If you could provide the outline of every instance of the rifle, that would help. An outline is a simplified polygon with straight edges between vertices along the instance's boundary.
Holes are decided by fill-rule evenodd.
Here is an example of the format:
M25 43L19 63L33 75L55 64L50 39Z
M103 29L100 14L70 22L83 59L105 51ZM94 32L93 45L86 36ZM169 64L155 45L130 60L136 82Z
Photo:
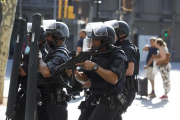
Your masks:
M89 51L85 52L81 52L76 56L74 56L69 60L59 66L55 68L50 77L46 78L45 78L42 76L38 76L37 81L38 83L43 84L60 83L66 88L68 93L70 94L70 93L74 92L72 86L73 85L68 85L64 80L62 76L65 74L65 70L67 69L71 69L73 71L75 70L77 66L75 65L78 63L84 62L89 59L90 59L91 56L99 54L107 53L112 51L112 49L109 49L109 51L102 52L98 50L105 45L107 44L105 43L103 44L96 48L92 49ZM74 78L73 80L74 74L74 72L72 72L72 80L71 78L70 83L74 84Z

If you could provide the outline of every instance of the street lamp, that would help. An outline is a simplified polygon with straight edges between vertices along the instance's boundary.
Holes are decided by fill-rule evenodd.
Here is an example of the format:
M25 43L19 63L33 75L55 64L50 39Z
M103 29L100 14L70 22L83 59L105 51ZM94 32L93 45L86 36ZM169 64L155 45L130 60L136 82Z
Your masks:
M100 1L102 0L96 0L95 3L96 4L97 4L96 16L96 20L98 23L99 19L99 4L103 3Z
M163 20L162 16L159 20L160 32L159 37L161 37L161 32L163 24Z

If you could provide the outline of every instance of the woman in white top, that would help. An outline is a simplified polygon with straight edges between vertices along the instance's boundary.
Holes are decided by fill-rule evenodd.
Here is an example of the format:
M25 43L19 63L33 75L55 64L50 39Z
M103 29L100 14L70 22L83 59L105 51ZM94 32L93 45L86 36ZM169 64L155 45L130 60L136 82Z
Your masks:
M163 86L165 90L165 92L163 96L159 98L162 99L166 99L168 98L167 94L169 93L170 89L170 78L169 80L170 76L170 72L171 66L169 62L167 65L160 65L159 68L163 81ZM156 39L156 42L155 47L159 49L159 53L158 53L160 56L161 57L156 59L155 56L152 56L152 57L149 61L146 67L152 63L153 62L153 58L155 58L154 60L155 62L162 61L166 60L166 53L168 53L168 48L166 47L166 43L164 42L163 41L161 38L157 38L159 39Z

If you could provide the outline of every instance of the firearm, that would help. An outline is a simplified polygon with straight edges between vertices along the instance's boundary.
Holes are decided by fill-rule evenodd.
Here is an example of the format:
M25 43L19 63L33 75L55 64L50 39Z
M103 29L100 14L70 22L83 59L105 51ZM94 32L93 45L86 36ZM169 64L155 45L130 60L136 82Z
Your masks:
M73 76L74 78L74 70L75 70L77 66L75 65L78 63L84 62L89 59L93 55L105 53L113 51L111 50L113 49L108 50L110 51L102 52L98 50L103 46L105 45L103 43L102 45L96 48L92 49L89 51L85 52L81 52L76 56L73 57L69 60L59 66L55 68L50 77L46 78L45 78L42 76L38 76L38 80L37 78L38 83L43 84L57 83L61 83L67 90L67 91L69 94L73 92L74 92L73 89L74 81ZM72 79L70 81L70 85L68 85L65 81L62 76L65 74L66 74L65 71L67 69L71 69L73 71L72 74Z

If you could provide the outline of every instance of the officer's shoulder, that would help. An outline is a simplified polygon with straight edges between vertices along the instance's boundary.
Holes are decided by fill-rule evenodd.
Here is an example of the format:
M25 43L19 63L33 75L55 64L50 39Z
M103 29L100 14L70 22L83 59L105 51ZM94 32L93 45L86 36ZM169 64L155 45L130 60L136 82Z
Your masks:
M112 45L110 46L112 50L112 55L119 56L123 55L124 57L125 53L122 48L121 46L116 46Z
M68 57L69 57L69 53L68 49L64 46L62 46L58 47L55 51L55 53L57 56L61 56L64 55Z

